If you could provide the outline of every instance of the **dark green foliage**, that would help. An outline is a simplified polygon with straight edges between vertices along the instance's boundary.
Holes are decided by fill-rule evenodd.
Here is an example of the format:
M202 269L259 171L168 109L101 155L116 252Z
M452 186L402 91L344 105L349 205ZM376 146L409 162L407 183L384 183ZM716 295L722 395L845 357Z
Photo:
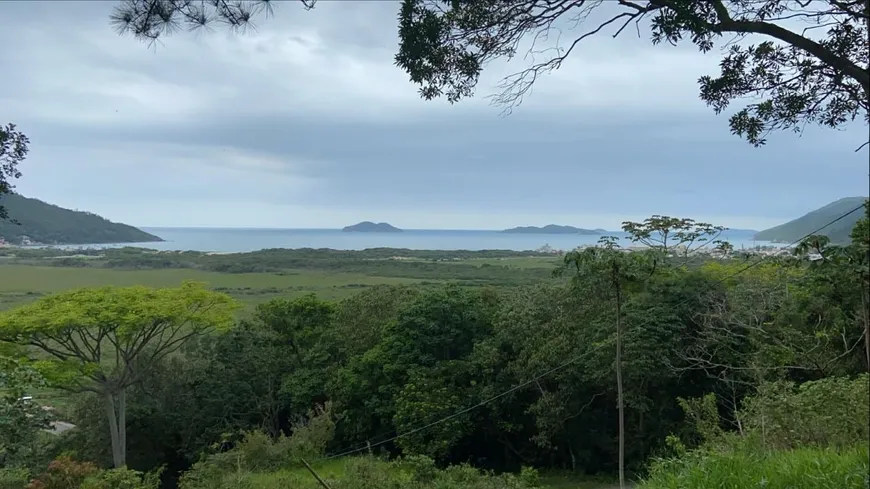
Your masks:
M128 225L111 222L94 214L65 209L34 199L24 197L13 192L1 198L10 218L14 219L17 223L0 220L0 237L13 244L20 244L26 236L31 242L45 244L88 244L162 241L161 239Z
M5 206L5 200L14 187L12 180L20 178L21 173L17 166L25 159L29 149L29 140L25 134L16 129L16 125L10 123L4 127L0 125L0 226L9 217L8 212ZM4 234L0 232L0 238Z
M674 435L667 438L672 456L653 459L648 477L639 487L645 489L679 489L689 487L721 487L738 488L772 487L785 489L846 488L865 489L870 481L868 462L868 396L870 392L870 376L865 374L853 379L833 377L796 386L790 382L761 383L758 394L746 398L736 418L740 420L739 433L722 429L715 395L709 394L701 398L680 400L690 424L694 424L704 443L698 449L688 450Z
M617 424L612 348L615 333L612 301L593 275L569 287L555 282L536 286L502 290L446 288L377 287L334 305L307 296L293 301L278 300L263 306L251 321L230 332L202 340L184 353L185 360L150 369L150 377L128 393L129 463L137 471L167 464L167 478L196 461L199 451L222 452L239 442L243 431L259 429L276 436L293 434L292 422L326 400L333 402L337 429L328 449L332 454L357 447L365 454L368 441L376 453L425 453L444 463L471 461L482 467L517 469L523 464L607 473L615 469ZM685 355L701 348L730 345L728 338L700 335L706 324L699 314L711 305L699 291L743 309L753 304L740 302L756 296L765 284L749 276L721 285L712 269L667 269L648 277L626 297L623 310L626 441L626 467L632 471L643 471L645 459L657 450L668 433L689 433L676 397L692 398L714 391L722 401L731 393L717 376L696 368ZM83 407L68 440L73 446L101 448L101 454L79 450L87 459L107 461L105 423L98 409ZM576 356L579 361L533 384L462 415L385 444L381 442L474 405ZM715 357L716 361L762 358L770 365L781 360L764 352L768 343L748 343L743 357ZM834 350L811 350L841 372L860 368ZM804 295L796 284L790 290L789 309L803 307ZM799 327L804 320L791 312L782 319ZM780 371L799 380L805 373L800 363L794 371ZM729 404L722 402L723 416L728 417ZM751 375L733 379L751 381Z
M45 385L45 381L41 375L19 358L4 356L0 351L0 467L36 469L43 461L45 444L41 430L49 428L54 414L41 408L38 404L25 400L25 396L32 396L33 391Z
M838 200L798 218L778 226L759 232L753 238L757 240L790 243L800 239L809 234L814 233L820 228L831 221L845 214L866 202L867 197L850 197ZM860 209L817 233L829 238L833 243L842 244L848 243L851 239L850 235L856 224L862 216Z
M454 404L445 404L444 393L461 405L473 400L473 365L470 358L476 343L487 335L491 327L491 314L479 292L449 287L428 292L411 301L383 331L379 343L360 356L350 360L347 366L339 371L334 384L342 410L341 415L346 422L347 436L352 440L362 442L367 439L362 436L394 431L402 432L445 415ZM434 430L442 435L433 440L431 432L400 442L413 453L422 453L442 458L449 454L449 448L471 434L464 430L441 429Z
M340 354L332 341L333 318L336 307L333 303L317 299L314 295L307 295L293 300L274 299L259 306L255 313L255 321L259 326L275 335L275 344L282 353L278 353L287 366L283 370L280 392L283 401L296 413L304 413L313 407L326 402L324 375L335 369L333 359L338 358Z
M360 292L340 302L335 310L333 337L331 338L341 360L360 355L374 347L380 340L386 327L394 321L407 304L419 297L423 292L420 287L394 287L381 285Z
M864 247L870 247L870 200L865 201L864 214L854 226L850 234L853 244Z
M22 489L26 487L31 479L30 471L24 468L0 468L0 489Z
M390 462L370 457L356 457L338 462L336 469L340 472L334 475L332 469L327 474L321 464L315 464L315 470L319 470L329 486L334 489L533 489L541 487L538 474L534 469L525 469L519 474L495 474L482 472L467 464L452 466L441 470L427 457L414 456ZM276 489L290 488L307 489L323 489L321 485L303 469L287 470L269 473L235 468L220 468L209 460L199 464L181 480L181 489L236 489L243 488Z
M867 218L863 216L852 231L853 242L845 246L831 245L827 237L818 235L809 236L795 247L795 255L801 259L809 258L811 252L818 258L810 262L808 278L817 293L812 296L816 310L822 309L842 333L844 347L848 348L848 341L863 329L864 357L866 367L870 372L870 250L864 236ZM853 344L853 348L858 345L860 339ZM849 350L842 355L849 355Z
M845 448L870 440L870 404L870 375L865 374L853 379L834 377L804 383L798 386L791 382L777 382L763 385L758 394L746 399L740 415L744 430L755 435L756 439L766 448L783 449L794 449L802 447Z

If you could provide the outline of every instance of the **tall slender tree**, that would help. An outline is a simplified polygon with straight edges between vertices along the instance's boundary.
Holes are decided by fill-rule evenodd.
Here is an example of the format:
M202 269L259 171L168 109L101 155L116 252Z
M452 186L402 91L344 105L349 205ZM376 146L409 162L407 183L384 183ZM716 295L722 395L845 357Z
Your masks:
M620 248L615 237L607 236L601 238L598 246L571 251L564 256L564 267L573 273L573 279L576 285L584 284L588 286L591 281L596 283L595 290L599 290L606 298L613 301L615 320L615 350L614 367L616 378L618 413L618 465L620 488L625 489L625 405L623 379L622 356L624 338L623 323L623 307L626 295L638 289L655 270L653 252L627 252Z

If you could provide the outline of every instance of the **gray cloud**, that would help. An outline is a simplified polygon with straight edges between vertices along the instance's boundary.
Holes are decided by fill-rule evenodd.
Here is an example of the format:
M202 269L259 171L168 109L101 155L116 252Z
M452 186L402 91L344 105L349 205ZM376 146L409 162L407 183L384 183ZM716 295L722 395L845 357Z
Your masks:
M494 64L481 82L480 96L456 105L421 101L404 73L394 67L396 3L388 2L322 2L312 13L282 2L275 18L260 21L257 30L241 37L220 31L174 36L155 48L115 35L107 21L112 2L41 3L11 2L0 5L0 42L22 48L0 52L0 64L16 67L0 81L0 102L5 116L25 130L34 142L19 188L23 193L140 225L198 225L332 227L363 219L385 219L406 227L469 227L556 223L612 227L622 220L658 213L690 216L736 227L760 227L786 219L843 196L866 193L866 153L853 153L867 129L861 125L844 132L811 129L802 137L778 133L766 148L754 149L727 133L727 116L716 116L697 99L697 76L715 71L718 57L701 55L688 47L654 47L633 37L595 38L558 71L542 79L518 111L505 118L485 98L501 77L523 67L517 62Z

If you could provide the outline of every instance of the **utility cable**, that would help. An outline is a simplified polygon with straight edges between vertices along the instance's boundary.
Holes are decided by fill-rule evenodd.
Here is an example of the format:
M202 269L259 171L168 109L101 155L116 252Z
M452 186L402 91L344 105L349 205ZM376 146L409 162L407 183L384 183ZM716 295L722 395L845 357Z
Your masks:
M373 443L368 443L364 446L347 450L336 454L326 456L318 460L329 460L355 454L420 432L472 411L539 381L541 379L549 376L577 362L586 356L599 350L605 345L603 343L579 355L528 380L514 386L507 390L486 399L476 404L424 425L397 434L389 438ZM855 208L796 240L786 245L789 247L793 246L812 236L817 234L833 224L864 208L865 203ZM756 261L713 283L714 286L721 284L734 277L764 262L766 257L763 256ZM677 307L687 304L690 300L685 300L672 307ZM648 326L652 321L646 321L636 327Z

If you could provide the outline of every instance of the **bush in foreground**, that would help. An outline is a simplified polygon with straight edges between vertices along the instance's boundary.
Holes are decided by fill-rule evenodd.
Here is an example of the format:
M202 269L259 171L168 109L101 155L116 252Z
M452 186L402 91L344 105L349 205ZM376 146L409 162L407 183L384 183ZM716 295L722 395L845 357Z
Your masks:
M533 489L538 487L538 473L528 468L518 475L506 474L496 475L482 472L468 465L451 466L445 469L438 469L432 460L426 457L415 457L392 462L383 461L372 457L356 457L338 461L342 466L336 471L321 466L316 468L332 489ZM266 472L257 472L243 469L234 471L228 470L216 472L214 468L201 465L182 476L179 488L187 489L281 489L290 487L296 489L320 489L321 487L311 474L303 469L289 469Z
M19 473L20 477L7 480L0 477L0 489L157 489L159 484L160 469L146 474L124 468L107 470L99 469L94 463L78 461L69 456L64 455L59 457L50 463L45 471L33 480L29 480L26 472Z
M763 488L768 489L867 489L870 485L869 464L870 450L867 445L837 450L833 449L807 448L784 451L758 452L743 450L727 452L710 452L703 450L689 452L677 458L658 460L651 465L649 477L640 485L640 489L685 489L708 488L751 489Z
M774 382L761 385L757 395L748 397L735 417L741 421L739 433L722 430L714 394L709 394L701 398L680 400L688 420L693 423L703 442L696 450L688 450L677 437L671 436L665 441L673 451L673 457L653 459L648 478L640 485L640 489L696 489L717 488L742 489L870 489L870 447L867 443L868 396L870 379L866 373L854 378L829 378L796 385L790 382Z

